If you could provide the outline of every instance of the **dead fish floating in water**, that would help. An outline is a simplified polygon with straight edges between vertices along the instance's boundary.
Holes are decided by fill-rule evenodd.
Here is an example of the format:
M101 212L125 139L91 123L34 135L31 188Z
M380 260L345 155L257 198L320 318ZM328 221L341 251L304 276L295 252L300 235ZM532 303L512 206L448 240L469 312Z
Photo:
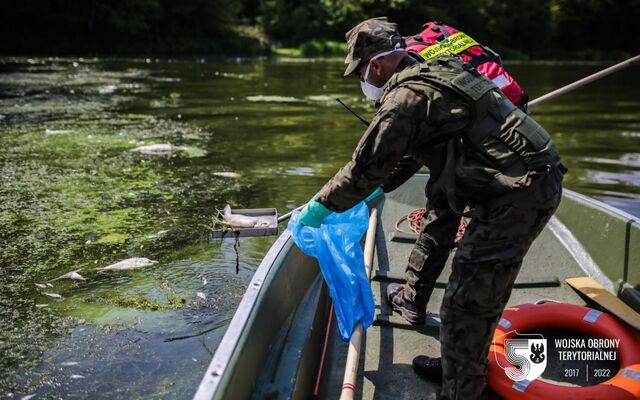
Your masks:
M147 258L141 257L135 257L124 260L118 262L101 268L96 268L97 271L114 271L129 270L141 268L153 265L158 262Z
M169 144L152 144L150 145L141 146L130 150L132 152L137 152L142 154L153 155L168 155L176 153L183 149L180 147Z
M240 177L241 176L239 173L233 172L214 172L213 175L216 176L226 178L231 178L236 179Z
M46 135L61 135L71 133L73 132L70 130L60 130L50 129L46 129L45 132Z
M228 203L223 210L223 218L222 222L226 225L236 228L265 228L270 226L272 222L268 219L263 217L253 217L241 214L232 214L231 209Z
M45 289L48 288L53 288L53 285L49 283L35 283L35 285L36 287Z
M66 361L68 362L63 362L59 365L64 366L65 366L65 367L78 365L80 363L73 361Z
M82 270L82 268L67 273L56 278L51 280L50 282L65 279L75 280L86 281L86 279L77 272Z
M85 379L85 376L77 374L74 374L69 377L72 379Z
M155 233L156 234L147 235L146 238L149 239L156 239L161 237L165 235L169 231L165 230L162 230Z
M53 299L61 300L64 298L61 295L56 293L42 292L42 294Z

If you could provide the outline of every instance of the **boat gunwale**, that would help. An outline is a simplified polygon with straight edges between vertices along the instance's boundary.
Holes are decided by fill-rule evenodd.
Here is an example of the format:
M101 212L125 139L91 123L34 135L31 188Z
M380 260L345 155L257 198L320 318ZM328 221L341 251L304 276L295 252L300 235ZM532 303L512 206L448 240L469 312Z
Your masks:
M568 195L577 199L581 201L603 209L613 214L626 219L629 221L640 223L640 216L635 216L623 210L592 197L588 196L567 188L563 186L563 195ZM411 179L414 177L428 177L431 175L427 173L415 173Z
M569 189L563 188L563 192L581 201L603 209L603 210L620 217L627 219L627 222L632 221L640 224L640 217L631 214L623 210L608 204L600 200L585 195Z

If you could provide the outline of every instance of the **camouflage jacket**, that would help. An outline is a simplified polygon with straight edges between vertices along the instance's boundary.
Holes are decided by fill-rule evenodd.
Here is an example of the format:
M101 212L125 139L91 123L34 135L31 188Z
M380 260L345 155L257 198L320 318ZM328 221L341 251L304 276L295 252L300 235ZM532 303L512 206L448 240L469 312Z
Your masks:
M422 63L402 68L390 78L378 112L359 143L350 162L323 187L317 199L331 210L340 211L348 209L363 199L379 185L386 191L392 190L408 179L423 164L429 168L431 175L426 191L430 201L440 202L444 198L452 210L462 214L465 206L488 205L498 198L506 200L561 165L559 154L548 133L538 124L509 101L496 85L467 64L454 57L442 56Z
M385 192L392 191L403 183L424 165L428 167L433 177L437 177L444 164L445 152L444 142L439 139L460 131L470 123L470 113L467 101L454 92L436 88L423 95L405 87L397 87L386 93L374 118L356 147L351 160L320 190L317 200L333 211L345 211L361 201L380 185Z

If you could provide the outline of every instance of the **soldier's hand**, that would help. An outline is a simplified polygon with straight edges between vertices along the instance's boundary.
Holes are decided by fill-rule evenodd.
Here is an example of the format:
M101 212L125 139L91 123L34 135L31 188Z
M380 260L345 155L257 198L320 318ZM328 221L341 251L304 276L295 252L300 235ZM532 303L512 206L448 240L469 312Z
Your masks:
M323 220L329 215L332 214L332 211L328 209L323 205L319 202L315 200L311 200L303 209L300 214L300 218L299 220L302 225L317 228L321 225Z

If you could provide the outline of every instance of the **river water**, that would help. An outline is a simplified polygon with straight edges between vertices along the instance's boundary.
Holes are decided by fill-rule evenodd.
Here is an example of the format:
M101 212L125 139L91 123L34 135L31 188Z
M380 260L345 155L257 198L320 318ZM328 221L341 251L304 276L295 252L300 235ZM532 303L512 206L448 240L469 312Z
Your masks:
M216 210L228 203L237 208L276 207L282 214L307 200L349 159L364 127L333 100L338 96L369 120L375 109L363 100L357 81L342 78L343 64L338 60L234 60L226 62L151 60L39 59L0 59L0 397L17 398L32 394L49 398L189 398L193 393L242 296L247 284L275 237L241 238L237 255L233 240L218 241L205 239ZM569 170L565 186L640 216L640 68L634 67L534 109L534 117L551 132ZM508 67L533 98L598 70L603 66L529 64ZM107 273L94 270L128 257L147 257L159 263L137 271ZM181 150L170 156L149 156L130 151L140 145L168 142ZM87 281L56 281L44 289L37 286L77 268ZM58 293L63 299L52 299L43 293ZM234 172L237 178L219 173Z

